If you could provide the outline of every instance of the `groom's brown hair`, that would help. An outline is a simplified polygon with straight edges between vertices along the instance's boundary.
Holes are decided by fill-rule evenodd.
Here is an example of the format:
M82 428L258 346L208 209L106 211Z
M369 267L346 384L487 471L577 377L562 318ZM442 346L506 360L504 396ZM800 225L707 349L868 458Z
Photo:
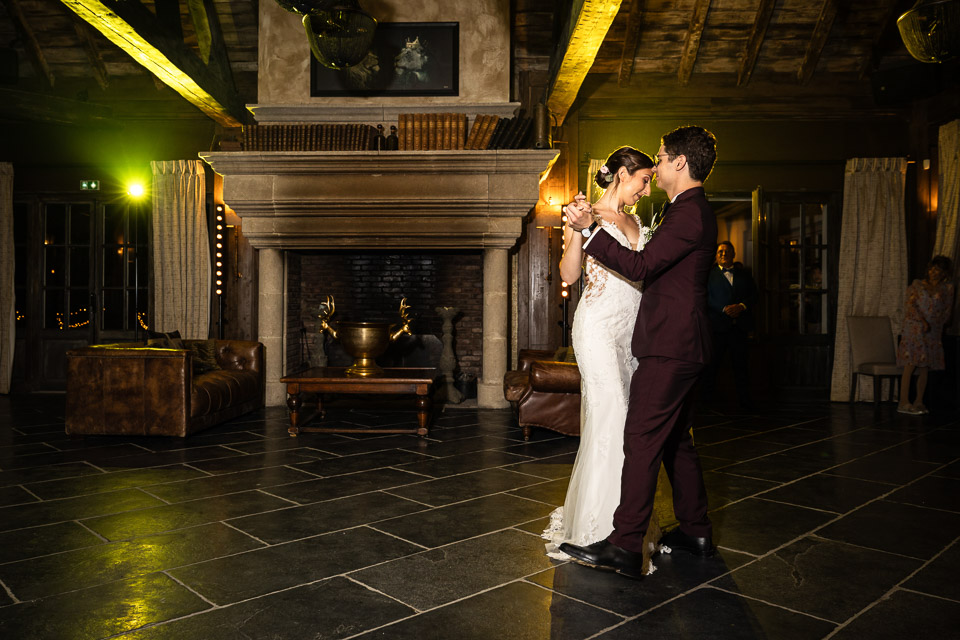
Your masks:
M717 157L716 146L717 142L715 136L703 127L695 126L682 126L661 137L661 142L670 160L679 155L684 155L689 166L690 177L699 182L704 182L711 173Z

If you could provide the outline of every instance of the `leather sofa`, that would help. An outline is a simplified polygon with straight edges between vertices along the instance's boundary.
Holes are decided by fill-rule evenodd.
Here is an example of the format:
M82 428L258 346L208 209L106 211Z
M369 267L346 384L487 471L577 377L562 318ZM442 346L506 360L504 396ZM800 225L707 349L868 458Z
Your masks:
M504 379L504 396L514 405L519 425L523 430L524 439L529 440L533 427L543 427L566 435L579 436L581 415L580 388L580 374L576 363L556 361L554 351L524 349L519 352L519 369L506 372Z
M195 375L192 350L145 347L137 343L99 345L69 350L67 356L66 433L74 435L149 435L183 437L264 406L264 365L263 346L259 342L235 340L215 340L217 369ZM185 346L198 341L184 340Z

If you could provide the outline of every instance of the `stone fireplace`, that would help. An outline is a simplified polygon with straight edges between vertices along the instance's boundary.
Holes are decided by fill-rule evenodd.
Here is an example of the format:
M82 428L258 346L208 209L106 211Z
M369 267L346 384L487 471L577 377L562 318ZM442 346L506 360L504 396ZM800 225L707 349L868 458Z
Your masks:
M310 270L312 255L376 252L466 252L475 267L468 276L480 279L480 318L472 318L480 330L478 361L461 360L460 369L479 368L478 406L505 407L501 386L510 347L508 320L512 305L507 255L521 235L524 218L539 200L539 182L557 157L554 150L521 149L472 151L214 152L200 154L223 178L223 199L242 220L242 234L259 253L259 338L266 347L267 403L278 406L286 400L279 378L287 372L287 354L297 352L289 332L291 301L286 298L291 269ZM363 6L380 22L443 22L459 24L457 96L311 96L310 53L299 16L283 10L272 0L259 3L258 104L249 106L259 124L334 123L397 124L400 113L463 113L472 125L479 114L511 117L520 105L510 101L510 3L506 0L454 0L430 3L413 3L396 0L363 0ZM349 302L338 298L338 309ZM474 330L465 325L454 330Z
M539 182L557 156L556 150L523 149L474 151L244 152L213 152L200 154L223 178L224 201L241 217L244 236L259 253L259 339L266 347L267 404L282 405L286 394L279 380L287 371L286 355L290 350L287 313L288 252L353 253L390 250L415 251L466 251L476 253L482 284L481 355L477 402L480 407L503 407L502 379L507 367L509 345L508 322L511 301L508 271L508 252L516 243L523 229L523 219L539 199Z

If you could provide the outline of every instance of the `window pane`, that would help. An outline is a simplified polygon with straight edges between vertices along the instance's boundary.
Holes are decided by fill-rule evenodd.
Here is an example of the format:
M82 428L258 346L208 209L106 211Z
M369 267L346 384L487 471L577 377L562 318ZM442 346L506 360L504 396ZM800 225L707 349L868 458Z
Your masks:
M826 250L814 249L805 249L804 256L804 289L825 289L827 286L824 271L824 265L826 264L827 254Z
M800 205L793 203L780 203L778 212L777 229L777 234L780 242L786 244L799 241L800 221L800 216L801 210Z
M87 327L89 323L89 289L78 289L74 288L69 290L69 304L70 314L69 325L71 329L79 329Z
M45 226L44 241L46 245L57 244L61 245L66 243L66 206L62 204L47 204L45 207Z
M70 284L74 286L81 286L86 285L89 281L89 249L85 247L83 248L70 248Z
M50 289L45 291L44 298L44 329L63 329L64 307L64 289Z
M827 302L825 293L806 293L804 296L804 313L805 333L812 334L820 334L827 333Z
M130 242L142 245L146 245L149 235L149 225L148 223L149 207L145 205L131 207L130 211L131 215L131 237Z
M143 286L147 282L146 277L147 261L144 255L138 260L137 252L133 247L129 247L127 250L126 268L127 266L127 287Z
M14 244L19 247L26 247L28 241L30 216L31 206L27 203L20 202L14 203L13 214L13 222Z
M101 315L101 328L104 330L123 330L123 324L124 311L123 302L123 289L102 290L101 298L103 302L103 307Z
M90 238L91 216L91 205L87 203L78 204L72 205L71 211L70 244L89 245Z
M123 249L115 245L111 246L105 246L103 252L103 287L122 287L124 284L124 268Z
M780 331L786 333L799 333L800 329L800 322L799 318L800 310L800 295L781 293L777 295L779 302L779 319Z
M15 321L17 329L25 329L27 325L26 306L27 297L25 288L17 287L15 290Z
M796 247L787 245L781 248L781 256L779 268L780 278L780 288L783 289L787 288L796 289L800 288L800 250Z
M804 244L824 244L826 240L824 225L825 217L825 205L814 203L807 203L803 205L804 209Z
M137 290L137 294L135 297L135 304L138 310L138 314L139 318L138 322L140 330L150 329L147 322L147 311L149 296L149 290L146 288L142 288Z
M104 231L103 244L120 244L124 243L125 233L124 235L125 207L118 205L106 205L104 208Z
M44 253L44 282L45 286L63 286L65 283L66 268L65 267L66 249L60 247L46 246Z

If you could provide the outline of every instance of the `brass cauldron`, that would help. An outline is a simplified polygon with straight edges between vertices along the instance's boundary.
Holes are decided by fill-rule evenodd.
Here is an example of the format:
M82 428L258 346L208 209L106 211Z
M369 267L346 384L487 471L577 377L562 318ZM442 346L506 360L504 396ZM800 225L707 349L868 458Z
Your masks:
M402 322L395 324L384 322L338 322L336 328L328 322L335 309L333 296L327 296L326 302L320 305L319 322L321 330L326 332L333 338L339 341L344 350L354 358L354 363L345 371L348 376L368 377L383 374L383 369L376 364L375 359L386 351L387 347L404 333L411 334L410 327L411 319L409 315L410 308L406 303L406 298L401 300L399 314Z

